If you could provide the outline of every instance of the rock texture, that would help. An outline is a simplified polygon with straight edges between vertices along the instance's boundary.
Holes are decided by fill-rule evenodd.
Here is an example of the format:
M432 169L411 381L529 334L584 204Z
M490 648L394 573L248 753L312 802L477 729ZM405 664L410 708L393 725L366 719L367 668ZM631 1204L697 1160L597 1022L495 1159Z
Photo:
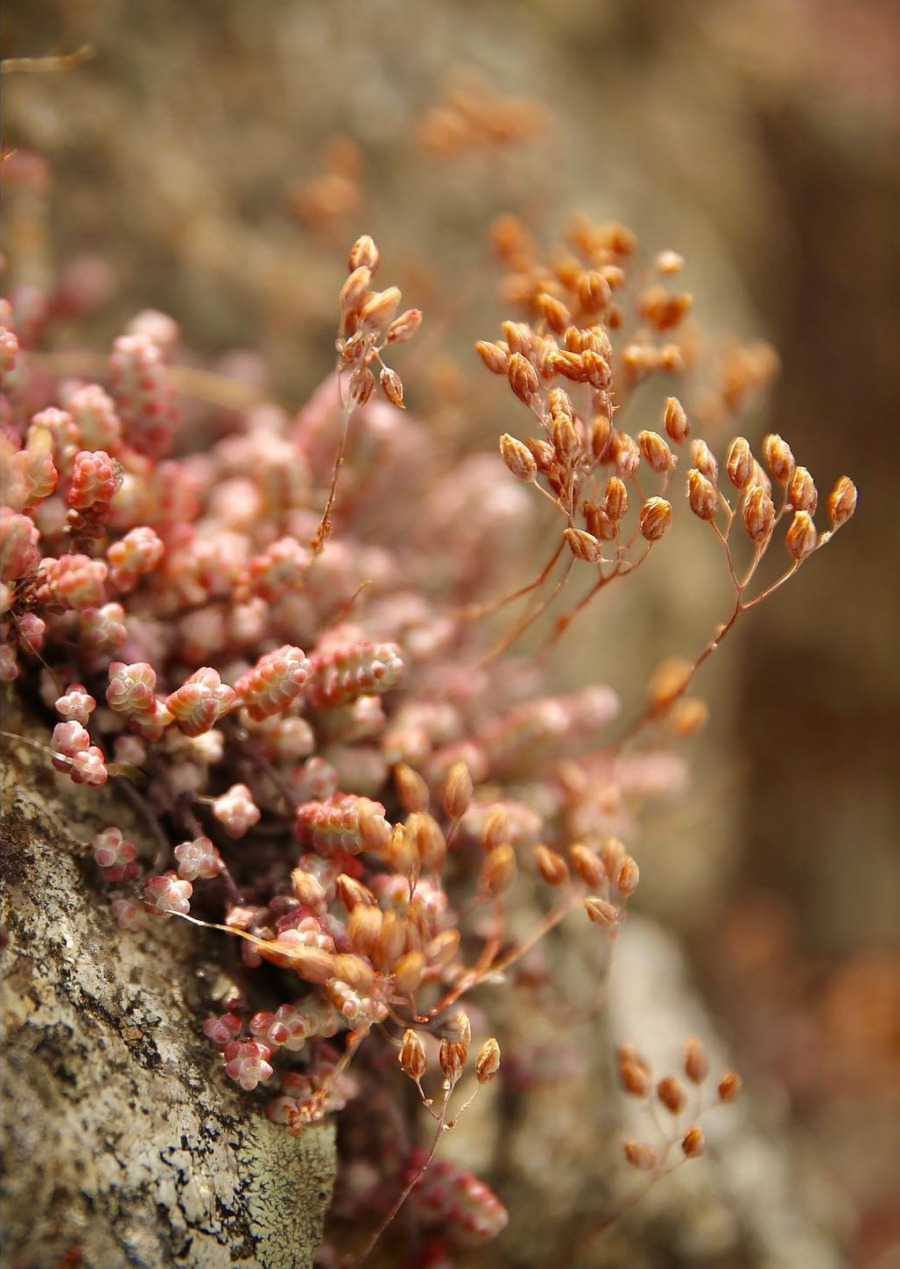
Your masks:
M219 1062L200 1033L202 956L215 954L214 938L174 920L155 920L144 933L121 932L109 912L109 892L91 858L88 846L92 834L114 822L151 855L149 831L117 790L78 789L51 769L46 754L4 737L3 794L3 1102L3 1265L13 1269L57 1269L63 1263L102 1269L188 1265L204 1269L303 1269L311 1264L329 1202L335 1166L333 1128L327 1125L294 1138L262 1117L259 1103L229 1087ZM5 710L5 730L25 733L25 720Z

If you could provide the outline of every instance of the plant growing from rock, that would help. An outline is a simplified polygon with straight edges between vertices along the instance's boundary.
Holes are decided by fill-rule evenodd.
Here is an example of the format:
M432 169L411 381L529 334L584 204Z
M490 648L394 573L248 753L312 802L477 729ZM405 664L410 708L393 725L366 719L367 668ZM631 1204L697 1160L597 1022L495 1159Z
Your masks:
M406 410L400 346L417 336L422 314L379 280L379 250L368 236L354 242L338 304L337 368L294 419L273 404L232 412L186 399L175 323L158 313L140 313L113 345L105 373L90 381L64 376L40 348L55 299L18 287L2 303L2 676L46 711L48 768L84 786L120 780L148 819L153 855L112 824L90 843L124 939L148 919L181 918L221 932L221 972L198 1024L221 1059L221 1074L248 1092L248 1114L264 1113L291 1133L353 1102L405 1123L413 1087L433 1124L429 1141L373 1135L347 1143L348 1174L337 1212L370 1225L351 1259L359 1264L402 1210L427 1259L496 1235L507 1221L501 1202L480 1180L434 1157L444 1134L503 1065L502 1036L471 1034L482 984L515 977L533 947L564 919L589 920L610 952L640 877L627 843L636 816L673 783L670 748L702 725L706 707L690 693L697 672L740 618L790 579L854 513L856 488L842 476L817 523L817 486L780 437L768 436L757 455L743 436L722 447L713 440L773 370L768 349L733 349L710 361L689 324L690 296L677 288L682 260L668 251L645 263L626 228L575 221L560 252L546 263L518 220L503 217L492 230L511 319L476 351L510 389L510 422L497 459L471 456L446 469L434 441ZM693 660L665 662L650 678L646 701L621 723L619 694L603 681L560 696L545 686L542 655L569 631L584 608L664 549L673 522L688 516L709 527L733 587L733 606ZM665 1109L673 1129L663 1144L625 1142L626 1162L653 1179L704 1150L698 1114L737 1095L737 1076L725 1072L712 1097L690 1096L679 1075L656 1081L634 1048L618 1052L623 1089ZM555 517L535 576L510 590L506 581L545 501ZM667 384L663 407L649 418L634 390L656 377ZM703 1050L690 1042L682 1074L698 1090L708 1077ZM523 890L543 907L530 929L512 928ZM537 622L545 643L537 656L518 653L519 639ZM575 589L562 614L540 625L545 610ZM467 1099L456 1087L466 1074L476 1080ZM379 1167L364 1166L378 1140Z

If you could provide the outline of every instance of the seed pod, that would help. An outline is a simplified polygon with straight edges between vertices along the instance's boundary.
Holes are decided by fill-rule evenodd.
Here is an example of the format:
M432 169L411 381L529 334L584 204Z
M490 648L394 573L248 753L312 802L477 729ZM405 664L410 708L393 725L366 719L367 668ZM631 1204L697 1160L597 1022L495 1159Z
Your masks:
M451 820L455 821L460 819L465 813L471 801L473 793L473 781L467 765L462 761L458 761L451 766L446 779L443 794L443 804L445 812Z
M753 485L744 496L741 511L744 528L753 542L762 542L771 534L774 523L774 503L763 485Z
M711 482L715 485L718 475L718 464L707 443L701 439L695 439L691 445L691 455L693 463L697 470Z
M858 497L856 486L847 476L841 476L828 498L828 506L829 514L833 527L837 529L853 516L856 509Z
M541 293L536 296L535 302L550 330L556 334L561 335L569 324L571 319L567 308L559 299L545 293Z
M695 1125L687 1131L682 1141L682 1150L686 1158L697 1158L703 1154L706 1146L705 1135L701 1126Z
M536 476L537 466L534 456L526 444L508 434L503 434L500 439L500 447L501 455L505 464L512 474L524 482L533 482Z
M795 465L793 455L787 443L777 434L770 434L765 437L763 444L763 452L765 460L773 477L782 485L786 485L791 478Z
M351 272L365 266L373 276L378 267L380 257L378 249L373 239L368 235L362 235L355 241L350 250L348 262L348 267Z
M603 275L599 270L594 269L579 274L576 284L576 289L580 305L586 313L595 313L602 312L610 302L611 292L609 284Z
M618 837L608 836L602 842L600 848L600 858L607 876L616 878L627 856L624 845Z
M569 854L573 869L582 881L587 885L593 888L601 887L607 878L607 874L602 862L595 852L586 845L581 843L577 843L569 846Z
M658 1100L673 1114L681 1113L687 1102L687 1093L680 1081L673 1077L666 1077L659 1082L656 1089Z
M807 511L799 510L795 514L787 531L785 542L788 551L796 560L801 561L806 558L815 550L817 542L817 533L811 516Z
M642 455L652 470L658 474L662 474L670 470L674 463L674 457L668 446L660 435L652 431L641 431L638 436L638 441Z
M527 359L535 344L536 338L535 333L529 325L523 322L506 321L501 324L510 355L520 354Z
M643 1097L649 1093L651 1086L650 1073L644 1065L636 1061L627 1059L619 1062L619 1077L623 1090L633 1096Z
M684 1051L684 1071L690 1081L695 1084L699 1085L706 1079L709 1071L709 1061L701 1041L696 1037L691 1037L685 1042Z
M622 520L627 512L629 503L626 486L618 476L611 476L607 483L605 493L605 509L611 520L617 523Z
M365 405L371 396L375 386L375 376L367 366L353 371L350 377L349 388L352 401L358 407Z
M483 363L493 374L506 374L509 360L507 350L495 343L484 341L478 341L475 347Z
M479 1083L483 1084L489 1082L499 1071L501 1058L500 1047L495 1038L489 1038L482 1047L476 1060L476 1076Z
M615 451L615 469L618 476L624 480L630 479L636 475L640 464L641 456L639 446L633 438L623 432L615 432L612 441Z
M719 1100L724 1103L729 1103L735 1101L739 1095L742 1084L741 1076L734 1070L729 1070L722 1077L719 1082L717 1089Z
M543 844L537 844L533 852L539 873L543 880L551 885L561 885L568 879L568 868L563 857Z
M421 951L413 950L404 954L397 963L394 970L394 985L397 992L405 996L412 996L421 983L425 968L425 956Z
M814 481L808 469L802 466L797 466L791 478L788 497L790 504L794 509L809 512L811 516L816 510L818 495Z
M360 265L353 270L343 285L339 294L339 303L342 311L346 311L360 306L368 292L371 281L371 271L366 265Z
M533 365L521 353L514 353L509 359L507 372L510 385L515 395L526 405L530 403L539 388L539 382L538 375Z
M419 866L425 872L439 872L446 858L447 846L443 832L437 821L426 812L413 812L407 817L406 832L415 849Z
M399 343L406 342L412 338L418 330L421 324L423 315L421 310L415 308L406 310L391 322L386 333L386 343Z
M726 468L729 479L736 489L741 490L745 489L752 479L754 467L754 459L748 441L743 437L737 437L730 446L726 462Z
M626 1160L632 1166L643 1171L652 1171L658 1166L658 1154L652 1145L629 1140L623 1143L623 1149Z
M590 348L586 348L581 355L581 362L587 377L588 382L595 388L599 390L608 389L612 381L612 373L608 361L601 355Z
M618 873L616 884L620 894L628 898L637 888L639 881L639 868L635 860L627 855Z
M647 500L640 512L639 525L642 536L648 541L653 542L660 540L672 525L672 505L666 499L659 497L654 497Z
M324 909L327 897L326 892L320 881L311 873L296 867L291 873L291 883L294 896L304 905L315 911Z
M590 920L595 924L608 929L612 928L616 925L619 916L618 909L611 903L597 896L587 896L583 901L583 905Z
M370 326L379 327L387 325L393 317L402 297L400 289L393 285L380 292L375 292L370 295L361 308L361 319Z
M694 515L704 521L711 522L715 520L719 507L719 499L718 492L714 484L697 469L693 467L688 474L688 496L690 508Z
M415 1081L419 1081L425 1073L427 1065L427 1059L423 1043L415 1031L411 1029L407 1029L404 1034L399 1054L399 1062L402 1070L407 1076Z
M358 906L369 907L377 907L377 901L371 890L356 879L346 874L340 874L335 883L338 896L349 914Z
M565 537L572 553L578 559L591 563L599 563L602 559L602 548L598 539L586 531L567 527L565 531Z
M374 969L368 960L358 955L351 953L339 953L334 956L333 976L348 985L361 994L367 994L372 988L374 984Z
M406 812L425 811L429 803L429 791L425 780L406 763L399 763L394 769L394 779L400 804Z
M590 447L592 456L598 462L607 457L613 434L613 427L608 417L604 414L599 414L592 419L590 429Z
M385 396L389 402L397 408L404 409L403 398L403 384L398 374L392 368L384 366L380 373L380 384Z
M663 417L665 431L672 441L678 444L682 444L689 434L690 429L685 410L678 399L674 397L668 397L665 403Z
M517 868L515 853L512 846L508 844L502 844L490 851L483 865L481 875L481 885L488 894L495 896L504 892L512 885L516 878Z
M380 908L366 906L359 904L351 911L347 924L347 935L355 951L362 955L368 956L372 954L380 935L383 923L383 914Z
M457 953L461 940L460 932L456 929L448 929L436 935L428 944L425 950L429 966L443 966L449 963Z
M452 1085L458 1081L462 1073L468 1051L465 1045L445 1039L441 1041L439 1053L439 1060L441 1068L447 1082Z

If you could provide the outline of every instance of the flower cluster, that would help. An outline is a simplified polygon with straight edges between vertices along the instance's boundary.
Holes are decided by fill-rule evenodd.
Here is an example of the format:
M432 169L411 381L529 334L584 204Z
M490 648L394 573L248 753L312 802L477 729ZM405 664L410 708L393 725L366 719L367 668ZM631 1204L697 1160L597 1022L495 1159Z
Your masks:
M669 289L682 264L671 252L640 268L635 237L621 226L573 225L565 253L544 265L523 226L505 217L493 229L505 300L521 312L477 352L528 416L528 439L503 434L499 459L469 458L449 468L404 409L404 384L382 357L417 333L422 313L401 309L399 288L372 289L380 254L368 236L354 243L339 300L338 371L294 418L272 406L251 408L226 427L217 414L208 449L192 451L191 405L178 413L178 328L160 314L141 314L114 344L103 382L81 382L33 369L26 299L14 292L2 304L2 675L57 712L47 743L54 769L82 785L138 777L132 791L167 848L150 860L113 825L92 840L93 858L115 891L112 915L129 932L148 917L186 917L215 927L222 942L223 981L202 1027L232 1081L264 1098L269 1118L295 1132L381 1083L392 1044L437 1127L432 1151L414 1148L384 1161L387 1188L411 1215L444 1249L493 1236L506 1222L502 1204L480 1180L432 1161L458 1084L469 1070L478 1088L502 1072L498 1039L487 1038L469 1065L470 1021L461 1008L485 981L516 980L525 953L571 913L603 947L618 935L641 877L629 841L642 807L681 779L670 745L703 724L704 706L687 692L700 666L739 617L791 577L853 514L857 491L845 476L827 499L828 528L816 528L816 485L779 436L768 436L757 459L744 437L714 455L714 435L770 373L773 359L758 347L706 368L704 408L689 405L698 340L683 336L691 297ZM509 651L577 570L588 576L587 594L555 623L550 641L560 638L585 604L661 548L679 514L671 494L680 463L686 463L687 510L715 536L735 590L734 610L693 662L668 662L655 673L636 719L612 736L622 702L605 683L554 695L532 662ZM533 545L539 497L555 509L546 563L533 582L497 595L508 562ZM680 1116L689 1099L674 1076L653 1086L646 1064L630 1049L619 1056L623 1086ZM685 383L653 419L629 420L635 386L658 375ZM785 569L758 583L764 558L784 525ZM522 891L541 907L530 931L510 920ZM628 1143L628 1162L652 1171L661 1163L651 1144ZM702 1151L702 1131L691 1122L680 1145L687 1158ZM524 599L528 608L498 636L495 616ZM437 148L449 146L453 112L431 126ZM702 1055L686 1056L687 1081L703 1084ZM354 1148L377 1155L375 1129Z

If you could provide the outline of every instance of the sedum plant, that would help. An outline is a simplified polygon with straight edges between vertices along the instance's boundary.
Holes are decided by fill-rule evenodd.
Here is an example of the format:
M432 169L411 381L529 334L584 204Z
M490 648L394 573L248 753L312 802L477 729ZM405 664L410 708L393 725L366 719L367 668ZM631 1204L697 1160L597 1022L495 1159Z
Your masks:
M124 939L150 920L181 919L218 931L222 968L198 1025L221 1060L221 1076L247 1091L247 1115L264 1114L293 1134L350 1104L384 1106L406 1123L414 1090L431 1135L383 1150L377 1168L360 1166L372 1141L345 1142L349 1179L337 1201L338 1215L367 1231L348 1249L338 1234L323 1263L361 1263L400 1211L419 1239L423 1263L451 1263L454 1251L495 1236L507 1221L502 1201L479 1179L435 1155L444 1134L503 1067L503 1036L477 991L487 981L514 981L530 950L563 920L586 921L610 952L640 878L628 828L673 782L669 751L703 724L705 705L691 693L696 673L735 624L794 575L854 513L856 488L842 476L820 511L814 479L774 434L756 455L746 439L716 440L772 371L772 354L760 346L706 358L672 251L645 262L627 228L578 221L548 262L516 219L504 216L492 230L509 320L476 347L483 365L509 385L509 421L495 458L472 454L447 467L436 439L407 412L395 352L419 335L422 314L379 278L379 251L369 236L354 242L339 297L336 369L294 418L271 403L233 410L192 400L174 321L145 311L115 341L101 374L74 379L40 348L54 317L54 299L20 286L2 301L2 678L45 711L47 767L86 787L118 780L148 820L147 842L131 843L113 823L90 843ZM665 662L651 677L644 703L624 714L616 687L600 681L563 695L549 689L544 656L591 604L663 550L674 520L699 520L720 548L734 600L693 660ZM669 1116L662 1140L623 1142L625 1163L656 1178L705 1147L700 1115L739 1092L734 1071L712 1077L701 1044L688 1038L682 1071L656 1080L634 1046L617 1052L621 1087ZM515 921L523 892L543 909L528 930ZM663 380L665 403L648 413L641 384ZM536 574L509 588L523 554L540 556ZM522 653L526 631L544 643ZM475 1092L457 1089L470 1072Z

